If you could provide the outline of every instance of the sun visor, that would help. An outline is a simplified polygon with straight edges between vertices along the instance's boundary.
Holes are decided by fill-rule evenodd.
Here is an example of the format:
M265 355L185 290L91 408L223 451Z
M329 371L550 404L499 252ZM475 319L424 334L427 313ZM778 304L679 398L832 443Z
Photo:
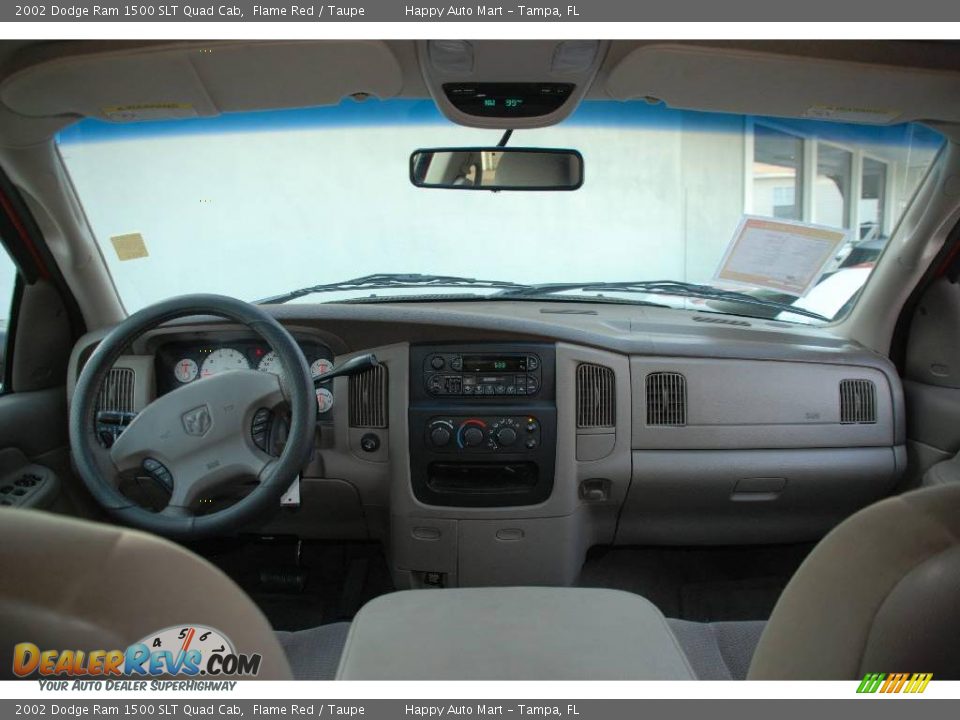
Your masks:
M7 78L0 87L0 100L16 113L32 117L79 115L117 121L134 121L216 115L223 112L302 107L336 104L346 96L358 94L387 98L397 95L402 87L401 67L387 44L377 41L330 41L321 43L301 42L277 42L196 44L129 49L122 51L69 55L27 66Z
M609 73L606 84L607 92L616 99L650 98L660 100L673 108L772 116L808 118L877 124L890 124L918 120L960 121L960 73L800 57L740 50L684 47L673 45L641 47L627 55Z

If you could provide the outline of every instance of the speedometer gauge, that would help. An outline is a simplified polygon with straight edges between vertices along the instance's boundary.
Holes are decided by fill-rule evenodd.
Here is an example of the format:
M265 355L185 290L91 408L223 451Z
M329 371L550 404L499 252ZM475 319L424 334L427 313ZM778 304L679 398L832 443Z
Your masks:
M177 362L174 368L174 374L177 380L181 383L188 383L196 379L199 373L199 369L197 364L193 359L187 358L183 358Z
M204 360L200 369L200 375L204 378L219 374L223 372L237 370L249 369L250 365L245 356L238 350L231 348L220 348L210 353Z
M261 359L256 369L262 372L269 372L278 375L282 375L282 366L278 355L274 351L270 351Z
M334 367L333 363L329 360L321 358L314 361L310 366L310 370L313 377L326 373L332 370Z

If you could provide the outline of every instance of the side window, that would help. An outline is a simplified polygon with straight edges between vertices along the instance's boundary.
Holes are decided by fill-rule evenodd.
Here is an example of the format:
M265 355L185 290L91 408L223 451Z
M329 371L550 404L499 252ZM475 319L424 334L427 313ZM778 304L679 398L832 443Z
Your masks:
M16 267L5 251L0 250L0 393L4 389L3 384L6 374L8 336L17 271Z

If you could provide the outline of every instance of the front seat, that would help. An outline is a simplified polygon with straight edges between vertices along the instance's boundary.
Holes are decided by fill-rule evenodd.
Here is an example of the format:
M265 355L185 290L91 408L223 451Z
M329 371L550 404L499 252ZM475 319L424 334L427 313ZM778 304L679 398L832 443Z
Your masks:
M748 679L859 679L867 672L931 672L940 679L960 678L960 531L960 486L950 485L919 490L879 502L844 521L817 546L787 586L761 636L749 667ZM291 678L290 657L296 678L327 677L338 662L346 628L331 626L290 634L275 634L247 596L215 567L174 544L143 533L33 511L6 510L0 523L0 566L5 572L0 594L0 648L9 653L14 643L28 641L50 648L122 647L163 627L187 623L207 624L225 633L241 651L263 654L261 679ZM474 590L425 590L384 596L362 609L347 639L347 655L376 658L376 649L360 641L365 637L376 642L377 628L402 627L402 615L391 616L392 609L406 607L413 618L418 608L409 597L422 592L436 608L466 601L474 613L472 623L481 628L501 622L490 587ZM566 615L567 623L548 628L554 642L583 643L583 629L571 609L585 597L582 589L541 589ZM605 599L627 618L635 610L665 642L647 601L636 595L632 608L622 594ZM436 612L427 627L432 643L455 642L454 625L443 627L443 617L458 618L458 613ZM702 643L703 633L680 631L673 626L678 645L686 651L693 676L705 659L690 657L694 640ZM556 679L570 679L570 663L556 663L556 657L543 659L544 666L558 667ZM744 644L744 633L710 633L713 638L734 637ZM0 660L0 672L10 673L11 663ZM510 643L500 646L504 657L511 656ZM638 655L644 654L643 642L633 644ZM719 647L719 655L729 657L729 648ZM674 672L660 664L657 672ZM638 661L636 668L655 666Z

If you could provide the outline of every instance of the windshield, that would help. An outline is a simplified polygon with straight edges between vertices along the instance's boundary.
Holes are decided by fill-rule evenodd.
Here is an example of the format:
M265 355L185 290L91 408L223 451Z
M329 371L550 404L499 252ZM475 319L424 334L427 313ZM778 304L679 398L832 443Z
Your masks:
M495 287L406 283L339 289L328 285L373 274L397 273L478 278L524 286L548 283L632 283L631 290L566 288L551 299L592 297L657 303L809 322L836 317L856 297L943 140L935 132L916 124L884 127L679 111L643 102L585 101L567 121L550 128L514 131L510 146L573 148L584 156L584 186L572 192L471 192L416 188L409 181L409 156L416 148L496 145L502 133L461 127L445 120L430 100L346 101L335 107L222 115L218 117L120 124L85 119L59 134L58 147L126 309L131 312L156 301L187 292L216 292L252 301L319 284L328 288L286 299L296 302L329 302L361 297L481 297L504 291ZM644 297L643 281L676 281L721 287L813 312L803 317L765 306L678 295ZM751 217L777 219L798 242L827 228L835 230L822 256L765 236L764 245L730 252ZM769 265L782 274L779 285L764 274Z

